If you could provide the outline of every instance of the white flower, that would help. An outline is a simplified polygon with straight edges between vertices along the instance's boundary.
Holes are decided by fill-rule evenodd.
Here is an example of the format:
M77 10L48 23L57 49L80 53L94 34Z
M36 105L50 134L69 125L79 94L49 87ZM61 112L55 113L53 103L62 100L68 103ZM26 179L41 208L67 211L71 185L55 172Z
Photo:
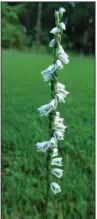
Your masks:
M57 103L56 99L54 99L48 104L44 105L39 108L38 109L39 113L40 111L40 116L46 116L53 110L51 109L56 109Z
M57 84L57 89L65 89L65 85L59 82Z
M69 62L68 56L61 45L59 47L58 54L57 58L61 61L62 61L63 64L68 64Z
M60 122L59 124L59 122L54 125L54 130L58 131L57 130L64 132L62 133L64 133L66 128L68 127L66 126Z
M58 150L59 149L55 148L53 149L53 153L52 157L54 157L58 156Z
M54 128L53 126L54 132L54 137L57 136L55 137L59 140L63 140L64 138L65 129L68 127L63 124L64 120L64 119L59 117L61 116L58 114L58 111L56 117L55 115L54 124Z
M57 116L58 116L59 118L60 114L57 110L56 115Z
M60 192L61 192L61 188L60 187L57 183L53 182L50 184L50 187L53 193L56 194Z
M55 70L55 65L53 64L50 66L45 70L41 72L42 77L43 75L44 81L46 81L50 80Z
M47 148L53 147L53 150L55 146L56 148L57 144L56 140L53 136L49 141L39 142L36 143L37 149L38 151L45 152L49 149Z
M63 94L60 92L56 94L57 99L60 103L61 102L65 103L64 96L65 98L66 94L67 93ZM67 95L69 93L68 91Z
M57 146L57 139L54 137L52 137L50 141L50 145L54 148L58 147Z
M62 88L60 88L56 87L56 93L59 93L63 95L65 99L65 97L69 94L69 92Z
M65 129L68 127L60 123L59 124L54 126L54 137L55 135L57 139L60 140L64 140L64 137Z
M49 32L55 35L58 33L60 33L60 29L57 27L55 27Z
M56 70L64 68L63 67L62 62L60 60L56 60L55 64L53 64L50 66L45 70L41 72L42 77L43 75L44 81L47 81L51 79L53 74Z
M61 84L62 83L57 83L56 88L56 96L59 102L64 102L65 103L64 97L65 99L66 97L69 93L69 92L65 90L65 85Z
M62 158L53 158L51 164L52 165L63 166L62 163Z
M64 120L65 119L58 117L60 116L56 116L55 118L54 125L57 125L59 123L63 124Z
M64 140L64 132L60 131L61 130L56 130L54 133L54 137L55 135L57 139L60 140Z
M55 39L52 39L49 44L49 47L53 47L55 44Z
M63 15L63 14L66 10L62 7L59 9L59 13L62 17Z
M59 102L61 102L65 103L64 97L59 93L60 94L56 94L56 96Z
M63 170L61 169L55 168L51 170L51 173L57 177L60 178L63 176Z
M58 127L59 129L65 129L66 128L66 126L64 126L63 122L64 122L64 119L63 118L60 118L60 115L59 114L56 114L55 118L54 118L54 126L56 128ZM57 112L58 113L58 112Z
M60 118L60 113L58 112L57 111L54 119L54 125L58 125L56 124L61 123L63 124L64 120L63 118Z
M66 56L62 54L63 55L59 54L58 57L59 60L63 62L61 63L68 64L69 63L69 59L67 58L66 57Z
M59 53L63 54L68 58L69 57L67 53L66 53L61 45L59 45L58 55L59 54L61 54Z
M66 27L64 23L62 22L59 24L61 29L66 30Z
M62 62L61 61L57 59L56 63L55 64L55 68L56 70L64 68L63 67Z
M60 116L55 116L54 123L54 129L56 130L57 129L61 129L59 130L64 129L66 129L68 127L63 124L64 120L65 119L58 117Z
M45 142L40 142L42 143L38 142L36 143L37 149L37 150L42 152L46 152L51 145L50 146L50 141L43 141Z

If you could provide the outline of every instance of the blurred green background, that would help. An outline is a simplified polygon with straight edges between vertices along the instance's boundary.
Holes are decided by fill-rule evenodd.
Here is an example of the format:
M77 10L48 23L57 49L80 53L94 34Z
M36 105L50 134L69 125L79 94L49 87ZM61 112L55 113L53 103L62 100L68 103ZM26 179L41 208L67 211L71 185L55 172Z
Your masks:
M56 2L34 3L35 2L23 3L3 2L2 5L2 219L41 219L45 203L46 185L46 154L36 152L36 142L48 140L48 118L40 117L37 108L47 103L51 100L50 93L50 88L47 82L44 83L43 79L39 73L53 63L52 50L48 48L48 44L52 37L49 33L54 24L54 11L62 6L67 10L63 17L67 27L62 40L62 44L66 51L69 55L70 63L64 66L63 70L59 71L59 81L65 84L67 89L70 93L67 98L65 105L61 103L58 105L58 109L65 121L65 123L68 127L65 136L65 140L59 142L60 153L64 158L64 174L63 179L58 181L62 188L62 192L57 200L51 193L49 198L48 213L48 218L53 219L94 219L94 163L95 149L94 145L95 135L94 125L95 121L94 112L95 97L94 93L95 67L94 59L95 49L95 2L70 2L60 3ZM61 205L61 213L59 210L59 202ZM58 179L54 178L55 182Z
M52 37L50 33L51 28L54 27L54 12L62 6L66 9L64 16L63 22L65 23L67 28L64 34L63 39L63 44L65 48L73 51L77 51L86 54L94 53L95 47L95 2L65 2L61 3L57 2L45 2L41 3L35 2L28 3L14 2L3 2L2 5L2 46L5 48L17 48L21 49L26 48L32 49L36 45L38 48L39 46L46 47L48 52L48 45L49 41Z

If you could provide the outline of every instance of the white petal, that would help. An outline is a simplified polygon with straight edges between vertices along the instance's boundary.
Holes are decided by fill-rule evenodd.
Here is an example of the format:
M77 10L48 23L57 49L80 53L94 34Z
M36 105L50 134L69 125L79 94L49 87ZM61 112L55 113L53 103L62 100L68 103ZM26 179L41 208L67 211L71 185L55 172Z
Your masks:
M37 150L42 152L46 152L50 146L50 142L48 141L44 141L46 142L38 142L36 143L37 149Z
M53 63L52 65L48 67L48 71L52 72L53 74L55 66Z
M56 96L59 102L64 102L65 103L64 97L65 99L69 93L69 92L65 90L65 85L61 84L62 83L57 83L55 93L56 93L55 97Z
M61 178L63 175L63 170L61 169L55 168L51 170L51 173L57 177L57 178Z
M58 54L62 54L66 56L67 59L69 57L67 53L66 53L61 45L59 45L59 47Z
M58 27L54 27L50 32L50 33L55 34L60 33L60 29Z
M65 103L64 97L60 94L56 94L56 96L59 102L61 102Z
M56 88L60 88L65 89L65 85L61 83L58 82Z
M57 60L55 64L55 68L58 69L62 69L63 67L62 62L59 60Z
M53 110L51 109L56 109L57 105L57 101L58 100L54 99L48 104L44 105L39 108L38 109L39 113L40 111L40 116L46 116Z
M61 188L60 187L57 183L53 182L51 184L50 182L50 187L53 193L56 194L60 192L61 192Z
M62 22L59 24L61 29L66 30L66 27L64 23Z
M60 123L63 124L64 120L64 119L57 116L55 116L54 125L56 125Z
M49 44L49 47L54 47L55 41L55 39L52 39Z
M53 136L50 141L51 146L53 147L57 147L57 142L55 138Z
M62 123L60 122L59 124L59 122L54 125L54 130L57 130L65 132L65 129L68 127L66 126Z
M62 158L53 158L51 164L52 165L63 166L62 163Z
M58 59L64 63L64 64L68 64L69 63L69 59L64 55L63 54L59 54L58 57Z
M53 153L52 157L58 156L58 149L56 148L53 149Z
M56 99L53 99L50 103L50 105L54 108L56 105Z
M59 10L60 15L64 15L62 14L66 11L62 6Z
M53 72L54 74L55 69L55 65L53 64L50 66L45 70L41 72L42 77L43 75L44 81L47 81L51 79Z
M54 132L54 134L58 140L64 140L64 133L63 133L58 130Z
M53 74L56 70L64 68L63 67L62 62L59 60L57 60L55 64L53 64L50 66L45 70L41 72L42 77L43 75L44 81L47 81L51 79Z
M57 110L56 115L56 116L60 116L60 114Z

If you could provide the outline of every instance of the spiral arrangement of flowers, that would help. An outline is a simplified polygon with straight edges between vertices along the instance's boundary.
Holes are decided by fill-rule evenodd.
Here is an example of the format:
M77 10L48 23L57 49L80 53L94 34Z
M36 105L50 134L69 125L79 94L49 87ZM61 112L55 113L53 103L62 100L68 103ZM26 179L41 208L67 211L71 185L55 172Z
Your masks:
M64 119L60 117L60 113L57 110L57 106L58 102L62 102L65 103L65 99L69 93L65 89L65 85L59 82L58 81L58 70L64 69L63 68L64 64L68 64L69 62L68 56L64 50L61 44L61 38L63 31L67 29L66 28L65 24L62 22L63 14L66 10L62 7L57 11L55 11L55 21L56 27L53 28L50 32L54 37L49 44L49 47L51 47L53 51L54 60L53 64L49 66L46 70L42 71L41 74L44 80L44 81L48 81L51 88L51 94L52 98L51 102L38 108L38 110L40 114L40 116L48 116L49 120L49 128L50 140L42 142L39 142L35 145L37 146L37 150L41 152L46 152L48 153L47 158L47 174L50 175L50 174L54 176L55 177L60 178L63 176L62 163L62 157L59 157L58 144L58 140L64 140L64 136L65 130L68 127L64 125ZM49 190L49 187L54 194L61 192L61 188L59 184L54 181L50 181L50 177L48 175L47 177L47 182L48 186L47 190Z

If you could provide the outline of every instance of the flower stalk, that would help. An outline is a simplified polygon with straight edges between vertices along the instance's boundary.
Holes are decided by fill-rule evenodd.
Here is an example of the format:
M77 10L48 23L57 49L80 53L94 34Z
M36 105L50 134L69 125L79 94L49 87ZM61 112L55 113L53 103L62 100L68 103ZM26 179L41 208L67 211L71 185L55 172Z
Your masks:
M60 117L60 113L56 111L57 106L58 102L62 102L65 103L65 99L69 92L68 93L65 89L65 85L61 84L58 80L58 70L62 69L64 64L68 64L69 62L68 56L61 45L61 37L64 30L66 30L65 24L62 21L63 14L65 11L65 9L61 7L59 11L55 11L55 21L56 27L53 28L50 32L50 33L54 35L54 39L52 39L49 45L53 50L53 54L54 58L53 64L50 66L45 70L41 72L41 74L44 79L44 81L49 81L49 84L51 88L51 95L52 99L50 103L40 107L38 110L40 112L40 116L48 116L49 122L49 133L50 139L51 140L40 143L39 142L36 144L38 151L45 152L47 151L46 165L47 175L47 189L46 193L45 206L43 218L46 219L47 217L47 209L49 198L49 187L55 196L58 192L61 192L61 187L55 182L55 178L52 183L51 178L54 177L61 178L63 175L63 170L59 168L63 166L62 162L62 158L56 157L59 155L57 146L58 140L64 140L64 136L65 130L68 127L64 125L64 119Z

